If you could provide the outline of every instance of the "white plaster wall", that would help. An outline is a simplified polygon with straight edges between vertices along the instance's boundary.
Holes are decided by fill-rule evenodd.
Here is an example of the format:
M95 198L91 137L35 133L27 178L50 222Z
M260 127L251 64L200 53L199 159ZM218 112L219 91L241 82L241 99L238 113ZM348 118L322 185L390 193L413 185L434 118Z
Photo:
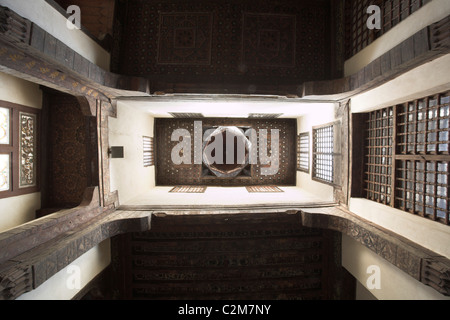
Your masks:
M446 0L433 0L414 13L406 19L362 50L357 54L345 62L344 69L345 77L354 74L371 62L396 46L425 27L444 18L450 14L450 1Z
M111 260L110 249L110 240L108 239L98 245L77 259L68 266L60 271L33 291L26 293L19 297L17 300L70 300L85 286L110 264ZM79 275L79 280L75 278Z
M298 133L309 132L310 134L310 172L308 173L297 171L297 187L301 188L310 193L319 197L324 201L333 201L333 187L326 184L315 181L311 179L312 173L312 152L313 148L312 139L312 127L315 126L329 123L335 121L334 112L334 104L326 104L328 105L318 106L310 110L310 114L297 118L297 129Z
M110 54L82 31L80 30L67 28L66 18L44 0L0 0L0 5L8 7L23 17L37 24L43 29L93 63L105 70L109 71L110 61ZM83 12L81 12L81 24L83 24Z
M0 199L0 232L3 232L9 229L19 226L23 224L31 221L35 219L36 215L36 210L39 210L41 207L41 192L36 192L38 193L34 193L8 198Z
M1 199L0 200L0 232L4 231L35 219L35 213L41 206L41 196L40 192L19 196ZM42 108L42 93L38 85L26 81L0 72L0 100L23 105L29 107L40 109Z
M42 92L37 84L23 80L19 78L0 72L0 100L2 100L38 109L42 109Z
M154 118L150 115L142 111L137 108L131 107L122 102L118 102L117 111L118 113L117 118L109 118L109 134L110 146L124 146L124 159L110 159L111 181L111 191L118 190L120 204L125 204L133 198L155 186L155 166L143 168L143 136L153 137L153 130Z
M371 294L380 300L450 300L450 297L445 297L430 287L423 284L388 262L366 247L348 236L343 235L342 240L342 264ZM375 266L379 268L380 286L379 288L368 287L368 279L370 286L373 282L368 277L375 276L375 272L367 269L371 266ZM363 290L357 290L357 299L364 299L368 297Z

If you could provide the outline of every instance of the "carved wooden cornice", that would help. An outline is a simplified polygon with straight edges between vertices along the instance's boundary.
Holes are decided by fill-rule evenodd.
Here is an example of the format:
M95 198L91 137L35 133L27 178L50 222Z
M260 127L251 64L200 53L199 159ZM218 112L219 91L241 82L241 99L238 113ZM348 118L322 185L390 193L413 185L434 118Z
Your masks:
M5 243L18 255L10 254L0 262L0 299L13 299L38 287L77 258L101 242L116 235L131 232L139 232L151 230L151 216L199 214L197 210L191 208L192 213L158 210L144 209L138 210L116 210L99 207L100 197L92 195L98 194L98 188L87 190L85 199L79 207L69 212L63 211L54 216L50 216L2 234L1 244ZM392 232L375 225L338 206L323 206L325 207L291 209L287 211L273 211L276 215L291 214L299 214L299 223L306 227L328 229L340 232L349 236L415 279L431 287L446 296L450 296L450 260ZM249 207L246 213L239 213L243 220L246 215L252 216L257 211ZM216 215L229 215L225 209L218 212L209 212ZM49 233L53 235L49 241L44 235ZM27 242L28 248L18 250ZM50 228L42 228L47 224L51 224ZM23 238L22 242L16 242L17 238ZM95 208L101 208L100 212L95 211Z
M102 69L79 54L34 23L22 17L8 8L0 6L0 71L55 89L75 96L79 96L106 101L110 101L119 96L147 96L149 91L147 80L142 78L123 76L106 71Z
M431 25L424 28L399 44L367 65L358 72L350 76L334 80L309 82L305 82L298 93L299 97L312 96L331 96L338 100L347 99L362 92L372 89L421 65L444 55L450 53L450 16L447 17Z
M309 227L330 229L340 232L349 236L415 279L431 287L443 295L450 296L450 259L439 255L409 240L359 217L352 213L341 207L329 207L327 208L314 208L301 210L302 218L302 224Z
M6 300L15 299L25 293L37 288L47 280L70 264L79 257L103 241L121 233L146 231L150 229L151 212L144 211L140 212L116 211L112 208L100 207L99 188L90 188L86 190L85 197L79 207L69 210L65 210L29 223L1 234L0 243L2 247L2 259L0 263L0 300Z

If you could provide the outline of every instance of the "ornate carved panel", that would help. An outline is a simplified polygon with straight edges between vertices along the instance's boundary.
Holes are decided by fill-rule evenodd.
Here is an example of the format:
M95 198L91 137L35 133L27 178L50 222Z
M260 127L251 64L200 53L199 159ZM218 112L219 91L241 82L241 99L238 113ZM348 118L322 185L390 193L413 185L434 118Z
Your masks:
M238 215L204 215L153 217L151 231L130 234L114 239L113 254L117 254L122 265L117 265L113 276L126 285L120 288L122 298L129 299L252 299L339 299L343 291L338 283L342 278L340 273L340 246L333 246L340 237L334 237L335 233L324 230L302 227L298 215L257 213ZM337 255L333 254L334 250L338 250Z
M212 29L213 18L211 13L160 13L159 37L158 50L158 64L203 65L209 65L211 61Z
M21 112L19 113L20 128L19 167L19 187L28 187L35 186L37 182L36 153L37 127L37 118L36 114L32 114Z
M278 67L295 67L296 61L296 15L258 14L244 13L243 18L242 36L243 40L242 48L243 56L243 63L246 65L260 65Z
M200 164L196 164L194 148L195 127L194 123L195 119L155 119L156 180L157 185L210 185L234 186L257 185L281 185L294 186L296 182L296 119L244 119L202 118L202 129L224 126L233 126L253 128L260 138L261 130L266 130L270 134L272 129L279 129L278 171L273 174L264 174L263 170L267 169L258 156L257 163L244 168L250 173L244 170L237 176L233 178L219 178L212 174L204 173L203 169L208 169ZM172 134L177 129L186 129L191 135L191 164L183 164L176 165L172 160L172 151L179 143L171 140ZM268 151L272 145L269 138L267 143ZM259 153L259 148L256 144L254 150ZM277 150L269 151L275 154Z
M10 166L11 168L10 155L8 154L0 154L0 191L5 191L10 190Z
M48 197L44 203L51 208L63 208L77 205L81 200L85 189L90 186L99 184L96 170L97 164L97 143L96 122L94 117L87 117L82 113L79 102L75 97L63 94L53 93L46 91L46 98L48 102L48 125L46 129L48 137L47 161L48 169L47 179Z
M157 2L133 0L120 2L122 42L113 54L114 57L120 56L118 70L122 74L147 77L153 81L155 91L170 92L179 86L178 90L189 92L194 89L198 92L204 86L223 93L225 88L230 92L232 87L239 87L240 93L254 93L264 86L272 88L272 93L279 90L278 86L287 84L296 86L303 81L328 79L331 71L329 67L330 51L329 37L330 19L330 1L283 0L276 3L269 1L210 1L182 2L174 0L165 0Z

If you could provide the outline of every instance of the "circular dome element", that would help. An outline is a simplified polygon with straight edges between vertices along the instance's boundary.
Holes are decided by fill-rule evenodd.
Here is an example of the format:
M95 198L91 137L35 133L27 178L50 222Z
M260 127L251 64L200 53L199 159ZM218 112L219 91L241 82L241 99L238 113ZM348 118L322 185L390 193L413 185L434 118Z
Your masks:
M223 178L232 178L238 176L241 172L249 163L249 158L251 146L251 143L242 130L234 126L221 126L210 133L204 141L202 155L204 164L215 176Z

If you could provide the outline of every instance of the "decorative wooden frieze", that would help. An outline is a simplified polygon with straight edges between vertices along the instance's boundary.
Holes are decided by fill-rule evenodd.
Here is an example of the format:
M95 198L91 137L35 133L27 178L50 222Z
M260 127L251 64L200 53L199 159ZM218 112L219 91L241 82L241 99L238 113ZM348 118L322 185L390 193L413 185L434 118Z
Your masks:
M105 210L99 204L99 193L97 187L92 187L85 190L82 202L78 207L71 209L63 210L53 214L48 218L35 220L2 233L0 233L0 246L2 249L0 252L0 264L5 262L52 239L65 232L69 231L77 226L86 222L101 214Z
M433 288L445 296L450 296L450 260L431 251L411 241L385 229L379 227L368 221L361 218L341 207L325 207L323 208L310 208L301 210L303 225L315 228L323 228L338 231L349 236L406 273L415 279Z
M38 237L40 241L32 240L34 234L43 234L47 231L31 225L27 228L31 234L26 235L33 247L23 250L14 250L21 253L11 256L0 264L0 299L14 299L24 293L36 288L80 256L101 242L116 235L129 232L143 232L151 229L151 218L155 210L149 210L105 210L92 216L96 211L92 208L87 211L78 211L77 215L83 220L76 223L56 219L59 230L55 224L57 236L48 240ZM351 237L417 280L433 288L444 295L450 295L450 261L410 241L384 229L380 228L340 207L329 206L306 208L273 213L273 216L289 214L297 214L299 224L312 230L319 228L329 229L343 233ZM8 237L12 239L15 234L25 233L19 229L9 232ZM44 222L54 221L58 214L43 219ZM25 242L8 241L19 248ZM185 217L185 214L173 213L167 214ZM246 212L258 212L249 207ZM72 229L67 229L66 225L74 225ZM219 210L223 214L228 210ZM164 217L166 213L156 215ZM69 214L61 212L64 216Z
M90 98L108 101L116 96L139 95L146 95L149 90L149 85L145 79L118 75L105 71L76 52L61 41L41 28L37 25L15 13L8 8L0 6L0 61L1 71L77 96L85 96Z
M110 190L110 177L109 142L108 119L110 117L117 117L117 107L116 103L109 103L101 101L97 101L97 134L99 141L98 145L99 165L102 171L100 178L100 192L102 196L101 201L101 206L115 205L116 207L119 205L118 192Z
M10 300L15 299L21 295L37 288L82 255L105 240L122 233L146 231L150 229L151 212L145 211L122 211L104 210L101 214L80 224L69 230L65 230L64 226L68 224L75 225L75 223L59 223L61 231L58 235L40 245L35 242L34 247L0 264L0 300ZM78 215L88 217L89 213L78 210ZM47 216L42 221L54 221L54 216ZM35 230L35 232L42 234L45 230Z
M430 61L450 52L450 35L448 30L450 30L450 15L440 21L425 28L419 31L395 47L379 57L356 73L347 77L339 79L327 81L305 82L299 89L297 93L301 97L312 95L335 95L340 99L345 99L355 94L378 86L422 64Z

